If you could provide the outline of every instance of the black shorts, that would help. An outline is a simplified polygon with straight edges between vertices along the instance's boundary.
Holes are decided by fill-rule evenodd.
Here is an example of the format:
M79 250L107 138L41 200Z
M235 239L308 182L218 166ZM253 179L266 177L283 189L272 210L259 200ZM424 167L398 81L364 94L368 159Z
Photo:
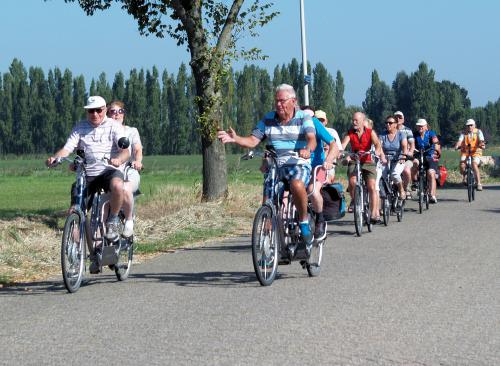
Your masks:
M104 171L104 172L97 176L87 177L87 197L91 196L102 188L105 192L109 192L111 182L113 178L118 178L123 181L124 177L122 172L116 169L109 169ZM76 188L76 182L72 184L71 193L71 205L76 204L76 197L77 193Z

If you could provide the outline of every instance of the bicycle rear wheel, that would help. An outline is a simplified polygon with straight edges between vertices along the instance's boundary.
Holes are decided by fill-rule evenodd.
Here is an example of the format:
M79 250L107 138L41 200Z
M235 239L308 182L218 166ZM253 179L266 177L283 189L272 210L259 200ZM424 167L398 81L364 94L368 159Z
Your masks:
M354 194L354 220L356 233L358 237L362 235L363 221L363 213L362 194L362 190L360 186L356 184Z
M68 292L73 293L77 291L81 285L85 268L86 253L85 238L85 233L82 229L81 224L81 219L78 213L73 212L67 217L64 228L61 246L61 267L64 284Z
M267 205L262 205L256 213L254 220L252 232L252 259L255 273L259 282L263 286L267 286L271 285L275 278L277 273L277 269L279 250L276 232L277 226L274 221L278 218L273 217L272 209Z

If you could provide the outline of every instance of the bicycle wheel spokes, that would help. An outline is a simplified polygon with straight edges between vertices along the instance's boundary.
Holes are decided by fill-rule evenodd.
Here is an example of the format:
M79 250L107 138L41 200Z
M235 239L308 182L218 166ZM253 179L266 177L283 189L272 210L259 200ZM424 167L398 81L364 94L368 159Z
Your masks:
M357 236L361 236L362 234L363 222L363 203L362 190L360 186L356 184L355 188L354 197L354 218L355 228Z
M381 203L382 206L383 220L384 225L387 226L389 222L390 213L391 209L391 202L394 200L390 200L388 196L382 198Z
M77 213L71 213L67 218L65 223L61 246L61 267L65 288L71 293L76 292L79 288L82 282L85 265L85 236L83 232L81 232L80 217Z
M266 286L270 285L273 282L277 272L278 257L279 253L276 237L277 225L273 221L272 209L268 206L264 204L257 212L254 221L252 233L252 259L255 273L261 285Z
M364 197L364 201L363 199L364 207L364 220L366 224L368 231L368 232L372 232L373 226L371 219L371 212L369 195L366 187L365 186L363 191Z

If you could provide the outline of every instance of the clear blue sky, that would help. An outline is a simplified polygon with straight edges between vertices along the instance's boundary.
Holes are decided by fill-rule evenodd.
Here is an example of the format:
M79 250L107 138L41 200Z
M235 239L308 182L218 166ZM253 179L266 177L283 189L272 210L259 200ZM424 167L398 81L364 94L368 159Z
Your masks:
M496 101L500 96L500 32L497 19L500 14L500 0L352 0L346 1L324 0L304 0L305 6L308 58L313 65L321 61L334 77L338 69L344 76L346 86L345 97L347 103L360 105L370 84L371 72L376 68L382 80L390 84L398 71L404 70L409 74L417 69L419 63L423 61L436 71L436 79L454 81L468 90L473 106L483 106L489 101ZM126 74L133 68L150 69L153 65L175 74L181 62L188 62L189 56L183 47L177 47L171 38L160 39L140 37L135 22L116 5L109 10L88 18L76 3L65 4L63 0L0 0L0 73L6 72L14 57L20 59L26 67L39 65L46 71L56 66L69 69L76 75L83 74L87 82L105 71L110 82L119 69ZM275 0L275 8L282 14L262 30L260 38L244 40L246 44L255 44L271 57L266 61L254 62L259 66L272 70L276 64L288 63L293 57L301 60L299 0ZM234 66L240 70L242 64Z

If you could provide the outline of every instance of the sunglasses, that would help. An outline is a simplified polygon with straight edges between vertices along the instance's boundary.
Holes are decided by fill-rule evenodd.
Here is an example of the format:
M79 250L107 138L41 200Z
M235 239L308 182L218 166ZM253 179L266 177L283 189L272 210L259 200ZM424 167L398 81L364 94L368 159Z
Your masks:
M385 123L391 125L389 124L394 124L398 122L387 122L389 121L385 122Z
M402 119L403 117L399 115L397 115L396 118L398 119Z
M108 114L112 115L119 114L123 114L125 113L125 109L119 108L121 109L112 109L108 110Z
M101 113L103 112L104 108L95 108L93 109L87 109L87 113L91 114L96 113L100 114Z

